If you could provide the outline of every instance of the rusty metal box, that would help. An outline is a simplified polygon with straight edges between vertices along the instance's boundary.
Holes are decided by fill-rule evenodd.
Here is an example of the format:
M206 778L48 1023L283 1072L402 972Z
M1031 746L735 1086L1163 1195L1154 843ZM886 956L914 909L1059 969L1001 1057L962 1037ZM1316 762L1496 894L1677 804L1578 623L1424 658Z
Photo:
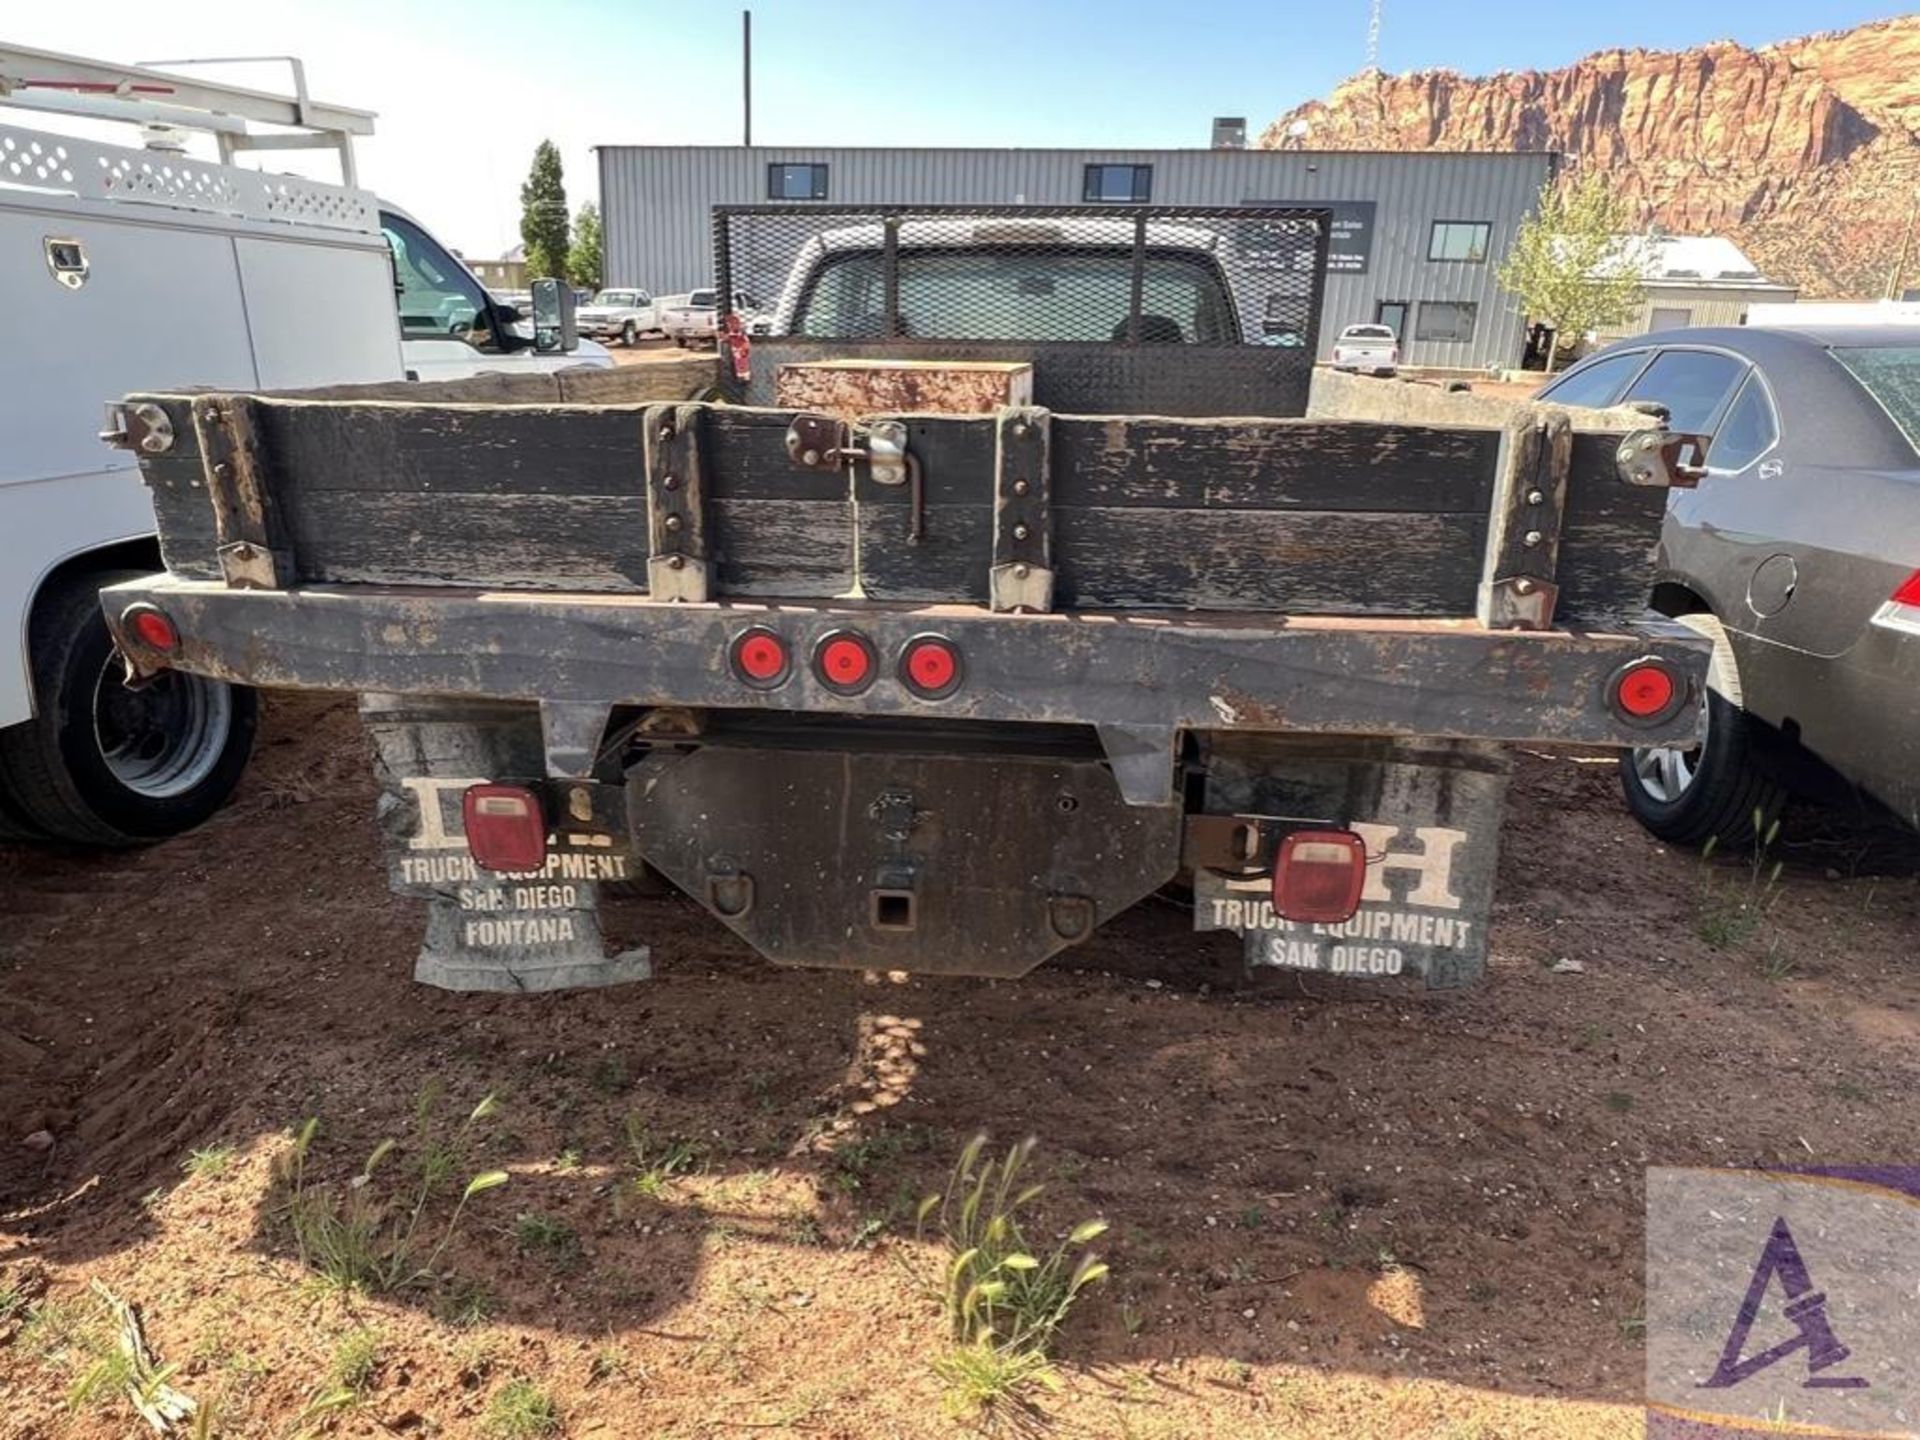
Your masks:
M985 414L1006 406L1032 405L1033 373L1030 362L867 359L834 359L781 365L777 372L775 405L779 408L817 411L846 416L881 413Z

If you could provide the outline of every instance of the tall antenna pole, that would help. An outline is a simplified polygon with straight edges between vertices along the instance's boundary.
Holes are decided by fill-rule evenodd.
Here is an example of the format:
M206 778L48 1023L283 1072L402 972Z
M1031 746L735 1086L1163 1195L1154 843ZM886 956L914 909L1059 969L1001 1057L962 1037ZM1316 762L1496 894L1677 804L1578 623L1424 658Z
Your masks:
M1378 69L1378 54L1382 17L1382 8L1383 0L1371 0L1370 16L1367 34L1366 61L1366 69L1370 71Z
M743 147L752 147L752 93L751 89L752 63L751 52L752 42L750 9L742 11L743 59Z

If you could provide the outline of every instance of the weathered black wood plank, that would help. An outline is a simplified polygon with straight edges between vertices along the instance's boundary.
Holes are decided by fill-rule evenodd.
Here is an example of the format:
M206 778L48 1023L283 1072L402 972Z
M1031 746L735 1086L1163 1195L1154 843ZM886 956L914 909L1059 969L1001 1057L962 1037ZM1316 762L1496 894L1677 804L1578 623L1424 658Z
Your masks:
M345 491L296 492L287 508L299 579L314 582L606 590L644 593L649 552L644 499L637 482L627 496L596 496L405 493L374 495Z
M172 574L186 579L207 580L223 578L217 554L218 534L211 498L205 486L204 472L189 400L173 399L159 402L172 423L175 438L172 447L161 455L140 455L140 466L154 511L163 561Z
M847 594L853 587L853 514L844 501L821 502L733 498L708 501L709 551L720 595L759 598L833 597Z
M1341 511L1310 514L1065 508L1055 510L1056 597L1060 607L1117 607L1251 610L1321 614L1462 615L1472 613L1488 524L1485 515L1375 515Z
M1499 441L1498 430L1348 422L1278 421L1257 419L1177 420L1155 417L1093 418L1055 415L1052 430L1053 503L1057 506L1161 506L1198 509L1348 510L1426 512L1485 511L1489 502Z
M1619 476L1615 463L1619 434L1575 433L1559 567L1559 596L1555 619L1562 625L1604 627L1644 615L1655 578L1655 551L1670 492L1662 488L1630 485Z

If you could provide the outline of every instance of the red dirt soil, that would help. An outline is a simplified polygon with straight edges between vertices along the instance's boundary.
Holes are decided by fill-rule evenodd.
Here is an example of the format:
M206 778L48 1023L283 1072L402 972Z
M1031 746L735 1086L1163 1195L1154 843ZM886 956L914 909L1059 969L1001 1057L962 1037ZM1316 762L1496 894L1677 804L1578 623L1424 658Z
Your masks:
M1913 1158L1920 998L1912 859L1814 815L1790 820L1780 894L1752 934L1715 949L1702 938L1747 873L1662 849L1619 809L1611 764L1568 756L1525 756L1507 828L1489 976L1463 995L1241 973L1233 941L1186 934L1183 912L1157 900L1021 982L907 979L775 969L677 896L611 905L609 931L653 946L658 979L612 991L522 998L447 996L410 982L421 909L387 894L369 814L374 791L352 708L332 700L271 696L258 760L234 805L199 832L145 851L100 856L0 849L0 1436L145 1434L124 1401L69 1406L77 1369L27 1316L102 1284L135 1304L175 1387L215 1407L217 1436L480 1434L500 1388L525 1376L553 1395L569 1436L953 1435L929 1363L944 1350L932 1246L913 1239L913 1209L973 1132L1039 1136L1044 1230L1104 1215L1112 1281L1089 1292L1060 1338L1061 1389L1039 1405L1062 1437L1630 1435L1640 1433L1642 1169L1650 1164L1885 1162ZM393 1135L395 1179L419 1160L416 1109L437 1096L442 1131L490 1091L503 1107L474 1128L462 1162L513 1176L472 1203L431 1284L372 1299L325 1290L297 1260L269 1175L292 1126L320 1116L310 1173L333 1183ZM370 1329L376 1358L357 1407L308 1413L343 1336ZM642 1196L626 1134L630 1116L654 1152L671 1137L697 1145L698 1163ZM233 1156L183 1172L189 1152L222 1146Z

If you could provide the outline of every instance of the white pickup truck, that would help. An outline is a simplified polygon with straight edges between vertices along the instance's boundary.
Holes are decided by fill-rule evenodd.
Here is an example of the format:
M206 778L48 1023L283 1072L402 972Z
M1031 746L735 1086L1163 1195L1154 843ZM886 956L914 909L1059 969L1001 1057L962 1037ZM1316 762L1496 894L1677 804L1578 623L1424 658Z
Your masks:
M624 346L633 346L643 337L659 334L662 329L662 303L643 288L602 289L576 312L576 330L579 335L601 341L619 340Z
M1332 352L1332 366L1337 370L1380 375L1393 375L1401 362L1396 333L1386 325L1374 323L1347 326L1337 335Z
M712 343L715 337L718 312L718 291L711 287L690 292L684 304L667 308L662 315L661 328L664 334L682 348ZM733 311L741 316L749 334L767 334L771 327L771 319L753 299L744 293L735 291Z
M8 401L0 467L0 837L112 845L154 840L197 824L224 801L249 757L256 710L252 691L189 675L130 690L96 602L101 586L164 567L136 458L164 449L169 437L143 429L144 450L114 450L101 445L103 405L143 385L291 388L407 378L432 381L613 363L602 347L539 335L519 308L489 295L460 261L409 214L355 184L351 137L372 133L371 113L321 103L304 94L280 95L0 43L0 108L46 115L58 131L1 123L0 220L0 289L17 343L0 352L0 382ZM342 185L240 167L237 152L271 149L276 138L291 147L336 149ZM100 120L147 128L149 149L97 141ZM218 144L218 161L187 152L187 139Z

